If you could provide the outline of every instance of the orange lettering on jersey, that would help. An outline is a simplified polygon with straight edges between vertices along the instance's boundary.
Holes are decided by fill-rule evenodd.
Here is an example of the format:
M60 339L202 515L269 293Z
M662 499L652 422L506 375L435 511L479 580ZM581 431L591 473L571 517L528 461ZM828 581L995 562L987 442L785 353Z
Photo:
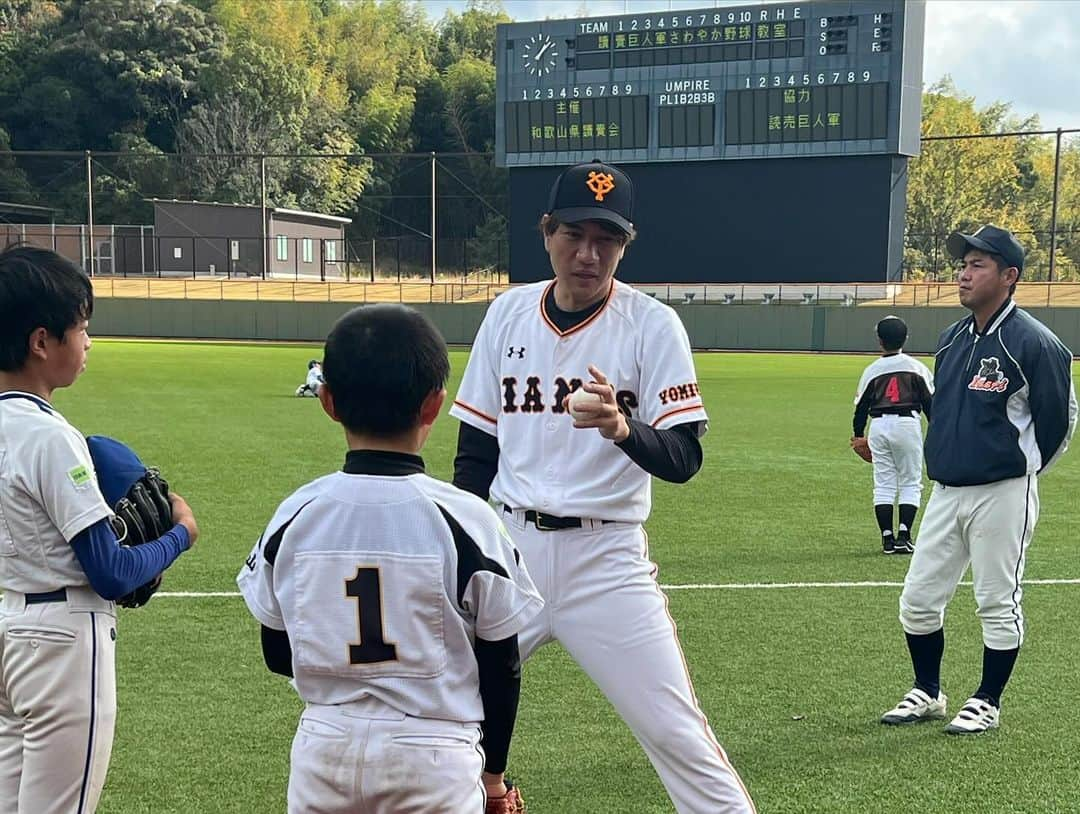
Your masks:
M700 391L696 381L676 386L669 387L659 392L658 395L662 405L695 398L700 396Z
M616 392L616 403L619 410L624 416L628 418L632 417L632 410L636 409L639 405L636 394L631 391L625 390Z
M557 377L555 384L556 387L554 399L552 406L552 412L558 414L567 412L562 403L566 397L582 387L582 380L579 378L571 378L568 383L564 377Z
M513 413L517 411L516 398L516 383L517 381L515 377L506 377L502 380L504 396L504 412L509 413Z
M540 389L540 377L531 376L526 379L527 389L524 395L521 407L522 412L529 413L540 413L544 411L545 407Z

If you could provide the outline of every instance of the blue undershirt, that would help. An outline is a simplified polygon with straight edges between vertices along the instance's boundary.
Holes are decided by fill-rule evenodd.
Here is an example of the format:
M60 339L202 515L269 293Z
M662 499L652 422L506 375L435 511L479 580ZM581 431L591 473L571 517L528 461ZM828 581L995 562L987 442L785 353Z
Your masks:
M116 535L107 519L103 519L78 533L72 540L71 546L92 587L99 595L108 600L118 599L151 580L169 566L182 553L190 547L189 531L181 524L177 524L158 539L138 546L131 547L119 545Z

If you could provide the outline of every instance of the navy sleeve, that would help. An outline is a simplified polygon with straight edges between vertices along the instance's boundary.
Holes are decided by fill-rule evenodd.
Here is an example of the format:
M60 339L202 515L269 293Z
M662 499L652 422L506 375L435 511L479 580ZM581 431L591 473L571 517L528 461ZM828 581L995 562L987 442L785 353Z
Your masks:
M151 580L165 569L190 546L188 531L183 525L177 524L159 539L134 547L120 546L108 519L103 519L78 533L70 543L93 589L102 597L109 600L118 599Z
M615 445L644 470L665 481L684 484L701 468L703 454L697 431L698 422L692 422L665 429L656 429L636 419L628 419L630 433L627 438Z
M1068 350L1048 337L1041 337L1037 343L1033 343L1032 358L1027 364L1029 392L1028 399L1034 425L1036 442L1039 449L1043 468L1056 456L1063 445L1067 442L1070 431L1070 403L1073 396L1071 370L1072 357Z
M500 450L497 438L462 421L459 430L458 445L454 465L453 485L487 500L489 496L490 487L497 473Z

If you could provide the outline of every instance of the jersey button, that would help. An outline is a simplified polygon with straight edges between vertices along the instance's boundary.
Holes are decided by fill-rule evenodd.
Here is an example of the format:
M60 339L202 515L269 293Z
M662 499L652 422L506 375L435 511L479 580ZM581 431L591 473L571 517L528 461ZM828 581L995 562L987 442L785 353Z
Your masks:
M556 430L557 426L555 422L551 421L547 423L547 430L552 431Z

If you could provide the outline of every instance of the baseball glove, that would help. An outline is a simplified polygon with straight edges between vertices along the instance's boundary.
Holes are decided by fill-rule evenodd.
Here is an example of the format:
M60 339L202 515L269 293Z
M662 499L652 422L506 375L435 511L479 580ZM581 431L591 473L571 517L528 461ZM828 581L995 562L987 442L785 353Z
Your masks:
M114 514L110 521L120 544L127 546L139 545L158 539L173 527L168 485L156 468L149 468L144 475L129 488L127 495L121 498L113 508ZM153 579L117 600L117 604L123 607L135 608L146 604L161 585L162 577L160 573Z
M867 462L872 462L872 454L866 437L852 437L851 442L851 447L857 455Z
M135 452L120 441L104 436L89 436L86 441L95 467L98 483L106 503L112 508L113 514L109 521L120 544L126 546L140 545L157 539L173 527L172 512L168 485L157 469L146 467ZM161 574L116 601L122 607L136 608L146 604L161 585Z
M501 797L488 797L486 806L485 814L525 814L526 808L524 800L518 787L512 785L510 781L506 781L507 793Z

